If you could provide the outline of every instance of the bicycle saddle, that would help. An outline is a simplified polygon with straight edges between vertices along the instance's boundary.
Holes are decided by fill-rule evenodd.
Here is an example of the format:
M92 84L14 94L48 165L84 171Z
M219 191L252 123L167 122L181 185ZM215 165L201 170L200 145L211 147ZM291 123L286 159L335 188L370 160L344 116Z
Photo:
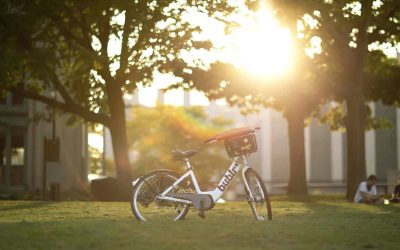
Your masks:
M244 127L236 128L226 131L220 133L209 138L204 141L204 143L211 143L217 141L226 140L234 138L239 136L246 135L253 133L256 131L260 130L260 127L254 127L246 126Z
M183 151L179 150L176 149L176 150L171 151L171 153L174 159L176 160L180 160L191 157L192 156L198 152L194 150Z

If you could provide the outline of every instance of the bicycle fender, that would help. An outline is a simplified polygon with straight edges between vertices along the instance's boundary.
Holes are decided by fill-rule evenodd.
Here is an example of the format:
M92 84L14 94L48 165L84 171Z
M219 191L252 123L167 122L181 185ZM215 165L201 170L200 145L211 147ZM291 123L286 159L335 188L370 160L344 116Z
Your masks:
M157 170L153 170L139 177L134 181L132 182L132 186L135 187L139 182L140 181L144 178L148 176L152 175L158 172L162 172L173 175L173 176L177 176L179 175L175 172L171 170L167 169L155 169Z

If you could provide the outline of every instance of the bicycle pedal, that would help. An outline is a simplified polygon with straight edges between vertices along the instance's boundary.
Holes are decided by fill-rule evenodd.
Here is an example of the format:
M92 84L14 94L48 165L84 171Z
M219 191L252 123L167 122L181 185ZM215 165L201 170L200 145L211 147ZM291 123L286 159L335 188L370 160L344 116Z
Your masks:
M205 219L205 217L206 217L204 212L200 212L199 214L198 212L199 217L203 219Z

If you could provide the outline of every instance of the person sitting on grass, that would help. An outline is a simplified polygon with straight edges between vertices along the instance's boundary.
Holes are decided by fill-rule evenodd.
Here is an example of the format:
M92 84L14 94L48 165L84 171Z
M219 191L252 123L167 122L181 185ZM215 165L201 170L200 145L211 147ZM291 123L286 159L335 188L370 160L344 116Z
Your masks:
M399 176L397 183L397 184L394 189L392 196L390 200L390 202L399 203L400 201L400 178Z
M380 199L381 196L377 194L377 190L375 185L377 181L377 177L374 175L370 175L367 179L366 181L361 182L355 195L354 199L354 203L378 204L380 204L383 202Z

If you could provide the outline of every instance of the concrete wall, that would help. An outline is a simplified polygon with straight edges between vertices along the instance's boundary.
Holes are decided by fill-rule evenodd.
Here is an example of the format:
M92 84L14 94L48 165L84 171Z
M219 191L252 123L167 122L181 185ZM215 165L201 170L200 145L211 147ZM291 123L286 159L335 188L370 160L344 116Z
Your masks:
M328 126L319 124L316 120L313 120L310 125L310 176L309 180L312 182L328 182L332 180L331 169L331 132Z
M394 170L398 168L397 155L397 138L396 133L397 125L396 108L384 106L378 102L376 105L376 113L377 117L387 117L393 126L391 129L380 129L375 132L376 136L376 172L378 179L382 180L386 180L388 171Z
M87 161L86 157L87 153L87 134L85 125L79 124L73 127L66 125L67 116L62 116L56 118L56 137L60 137L60 162L47 164L47 179L48 183L53 182L59 182L62 190L77 189L82 189L86 185L87 177ZM43 145L44 137L48 138L52 138L52 124L45 121L41 121L36 123L26 120L24 125L26 132L26 147L25 156L25 174L24 178L25 188L31 190L42 189L43 163ZM45 106L41 103L29 100L27 103L28 111L27 116L31 117L35 114L45 111Z

